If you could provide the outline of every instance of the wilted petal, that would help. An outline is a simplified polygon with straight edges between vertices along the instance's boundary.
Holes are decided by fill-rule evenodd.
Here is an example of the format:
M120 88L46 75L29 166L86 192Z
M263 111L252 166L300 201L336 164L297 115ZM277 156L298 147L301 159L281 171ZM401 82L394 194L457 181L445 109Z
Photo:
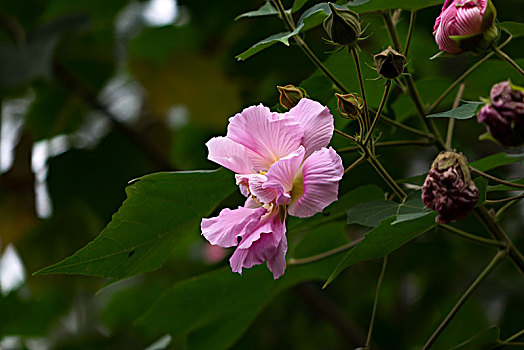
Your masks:
M252 172L252 166L247 156L246 150L244 146L235 142L232 140L225 137L214 137L206 143L209 152L208 159L217 163L237 173L246 174Z
M247 108L230 119L227 137L240 144L246 147L247 155L254 167L255 172L269 169L270 165L280 158L289 154L296 150L300 145L303 135L303 131L298 122L292 118L272 114L268 108L261 105Z
M299 103L284 115L289 116L293 116L297 120L304 131L304 136L302 142L306 150L306 158L315 151L327 146L329 143L333 134L334 128L334 122L333 117L327 107L323 106L318 102L306 98L302 98Z
M201 226L201 230L202 234L211 244L218 245L222 247L230 247L238 245L237 237L241 237L252 230L259 223L261 218L268 211L264 208L253 209L251 208L239 207L238 209L232 210L226 208L221 211L218 217L206 219L202 219Z
M292 194L292 201L288 208L288 213L293 216L302 217L309 217L321 211L327 206L337 199L338 191L338 183L343 176L344 170L340 156L330 147L329 149L325 148L312 154L304 163L302 169L302 188L294 187Z

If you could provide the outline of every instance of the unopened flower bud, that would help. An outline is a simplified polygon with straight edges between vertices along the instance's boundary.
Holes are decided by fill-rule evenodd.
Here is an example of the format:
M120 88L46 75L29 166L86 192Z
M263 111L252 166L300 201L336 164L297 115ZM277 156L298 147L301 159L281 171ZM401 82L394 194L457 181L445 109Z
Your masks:
M478 53L490 48L496 41L499 35L499 31L495 25L496 15L496 10L491 0L446 0L441 13L436 20L433 33L436 41L440 49L449 53L459 54L465 51L470 51Z
M492 136L504 146L518 146L524 143L524 89L511 84L508 80L494 85L490 91L491 102L483 107L479 112L477 117L478 123L485 123Z
M287 109L290 109L297 105L298 102L303 98L308 96L304 89L291 85L287 85L283 87L277 85L277 88L280 93L279 101L282 106Z
M331 40L335 44L342 46L351 46L355 44L359 38L361 33L361 28L358 14L348 9L337 9L332 3L328 3L332 13L325 19L323 25Z
M382 76L387 79L394 79L398 77L403 73L406 62L406 57L393 49L392 49L390 45L387 49L378 54L374 56L377 72Z
M439 154L433 163L432 167L427 176L422 189L422 199L425 205L439 214L436 219L436 223L443 224L453 221L456 221L466 217L475 206L479 197L479 192L475 184L471 178L466 159L462 154L452 151L446 151Z
M354 119L360 117L363 108L364 102L362 98L358 94L354 93L348 94L344 94L344 95L336 93L337 100L338 110L342 116L350 119Z

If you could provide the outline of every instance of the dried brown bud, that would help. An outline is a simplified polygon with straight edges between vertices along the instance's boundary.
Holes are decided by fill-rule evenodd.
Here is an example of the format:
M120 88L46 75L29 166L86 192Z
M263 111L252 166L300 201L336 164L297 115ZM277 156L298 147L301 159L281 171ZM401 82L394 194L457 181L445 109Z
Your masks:
M364 102L362 98L358 94L354 93L348 94L344 94L344 95L336 93L337 100L338 110L342 116L346 117L349 119L354 119L360 117L363 108Z
M406 61L406 57L393 49L392 49L390 45L387 49L378 54L374 56L377 72L382 76L387 79L394 79L400 76L403 72Z
M466 217L475 206L478 200L479 192L475 184L472 180L468 167L466 158L460 153L452 151L446 151L439 154L433 163L422 188L422 199L425 205L439 214L436 219L436 223L443 224L453 221L456 221Z
M297 105L298 102L303 98L308 96L304 89L291 85L287 85L283 87L277 85L277 88L280 93L279 101L282 106L287 109L290 109Z
M333 43L342 46L350 46L355 45L361 34L361 29L359 15L355 12L348 9L337 9L332 3L328 3L331 10L330 14L324 21L323 26Z

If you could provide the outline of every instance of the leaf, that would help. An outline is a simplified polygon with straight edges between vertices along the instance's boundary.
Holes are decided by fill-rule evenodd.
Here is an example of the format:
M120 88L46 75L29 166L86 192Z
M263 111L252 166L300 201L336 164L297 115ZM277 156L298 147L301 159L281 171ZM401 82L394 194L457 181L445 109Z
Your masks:
M509 21L504 21L506 22L499 23L499 27L504 30L510 32L513 37L516 38L524 36L524 23L515 22Z
M435 219L436 213L431 214L417 219L392 225L394 218L390 218L382 221L380 225L370 231L365 235L365 239L348 252L344 258L340 262L326 282L324 288L328 285L345 269L357 263L367 260L379 258L384 256L399 248L413 239L436 226Z
M355 6L354 10L358 12L366 12L391 9L417 10L433 6L442 4L442 0L374 0L359 6ZM347 4L351 6L351 3Z
M292 7L292 11L293 13L298 11L306 4L308 0L295 0Z
M214 349L218 350L229 348L245 332L256 315L280 292L302 281L327 278L332 267L340 255L336 255L328 259L310 264L299 266L289 266L285 274L279 280L274 280L265 266L257 266L244 271L242 276L231 272L229 267L218 270L177 283L160 298L137 322L144 324L175 336L188 335L188 349Z
M482 102L467 102L467 103L449 111L428 115L427 118L452 118L456 119L461 120L469 119L476 116L480 105L485 104Z
M396 220L391 224L394 225L406 221L413 220L422 217L431 213L432 211L426 207L422 200L422 196L421 191L414 191L410 192L405 202L400 204L397 213Z
M268 1L257 10L248 12L240 15L235 18L235 20L237 20L243 18L255 17L273 15L278 14L278 10L272 5L270 1Z
M70 257L56 264L38 271L35 275L59 273L92 275L115 279L121 279L159 268L180 239L189 234L198 234L198 229L201 218L211 214L219 203L236 190L231 172L224 169L214 171L206 171L159 173L144 176L126 188L127 198L109 223L96 239Z
M473 162L469 163L469 165L479 170L483 171L487 171L492 169L498 167L511 164L517 162L524 159L524 153L518 154L514 154L499 153L492 155Z
M385 197L382 189L375 185L367 185L359 187L345 194L338 200L319 213L309 218L301 219L293 217L289 217L288 227L288 231L302 230L314 227L327 222L335 220L344 216L348 209L358 204L372 200L376 200Z
M451 350L470 350L487 349L497 344L500 335L500 331L498 326L493 326L479 333L471 338L460 344L452 348Z
M283 32L271 36L256 43L252 47L240 54L234 57L239 60L245 60L250 57L259 52L273 45L278 42L282 42L287 46L289 46L289 39L295 34L291 32Z
M520 189L511 186L500 184L499 185L491 186L489 186L487 190L488 192L501 191L517 191ZM507 180L510 181L512 183L517 184L524 185L524 178L519 178L521 179L513 180Z
M380 226L379 225L381 221L392 216L396 215L399 205L398 203L387 200L375 201L362 204L353 208L348 211L348 224L358 224L363 226L372 227Z
M486 178L482 177L478 177L474 179L475 184L477 187L479 191L479 198L477 203L476 206L483 204L486 200L487 193L486 193L488 185L488 181Z

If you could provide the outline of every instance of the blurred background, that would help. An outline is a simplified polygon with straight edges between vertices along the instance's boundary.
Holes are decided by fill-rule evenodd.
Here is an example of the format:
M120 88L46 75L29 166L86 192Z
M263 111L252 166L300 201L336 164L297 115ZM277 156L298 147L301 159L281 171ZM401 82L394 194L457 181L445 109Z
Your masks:
M124 188L130 180L155 171L213 169L217 166L207 161L206 140L225 133L228 118L251 104L278 105L277 85L302 84L311 96L330 106L338 127L352 132L354 126L336 115L332 87L297 48L278 44L242 62L234 57L267 36L285 30L277 16L234 20L238 15L259 8L265 1L99 0L0 0L0 349L144 349L179 348L176 339L133 323L169 285L226 264L228 252L209 247L199 235L175 250L163 269L104 287L104 280L79 276L30 276L33 272L68 257L98 235L125 198ZM488 248L478 247L437 233L422 237L393 254L384 282L374 338L379 349L416 349L492 255ZM368 325L380 261L372 261L352 267L324 292L316 282L304 283L279 295L258 317L234 349L345 349L361 343ZM493 324L501 324L506 337L524 326L524 284L509 263L503 263L458 315L450 330L443 335L443 344L455 344ZM431 102L478 57L447 58L431 62L427 59L438 51L430 33L439 7L420 11L409 60L424 99ZM436 152L433 148L412 147L382 151L381 158L397 179L426 172ZM492 59L469 78L464 98L474 100L488 95L491 85L514 75L504 63ZM485 128L471 121L457 124L456 146L473 160L502 150L496 143L476 141ZM330 55L321 27L307 33L307 41L322 60L328 59L348 85L356 88L352 62L344 52ZM362 16L371 37L362 44L364 60L371 65L371 55L388 47L383 23L377 13ZM394 90L386 109L390 116L415 126L417 122L407 97ZM524 21L523 2L495 1L501 20ZM378 179L370 167L361 167L342 183L342 192ZM516 207L507 212L507 227L521 247L523 242L522 208ZM505 50L514 58L524 58L523 40L517 39ZM523 177L522 166L499 170L499 176ZM398 28L404 38L410 14L402 12ZM370 91L382 91L381 82L367 81ZM349 146L341 139L333 139L334 148ZM396 137L393 130L384 129L384 140ZM449 109L454 96L450 96L440 109ZM381 93L371 93L375 106ZM344 158L348 163L357 156L348 154ZM369 79L377 74L365 67ZM478 224L466 222L466 226L477 228Z

